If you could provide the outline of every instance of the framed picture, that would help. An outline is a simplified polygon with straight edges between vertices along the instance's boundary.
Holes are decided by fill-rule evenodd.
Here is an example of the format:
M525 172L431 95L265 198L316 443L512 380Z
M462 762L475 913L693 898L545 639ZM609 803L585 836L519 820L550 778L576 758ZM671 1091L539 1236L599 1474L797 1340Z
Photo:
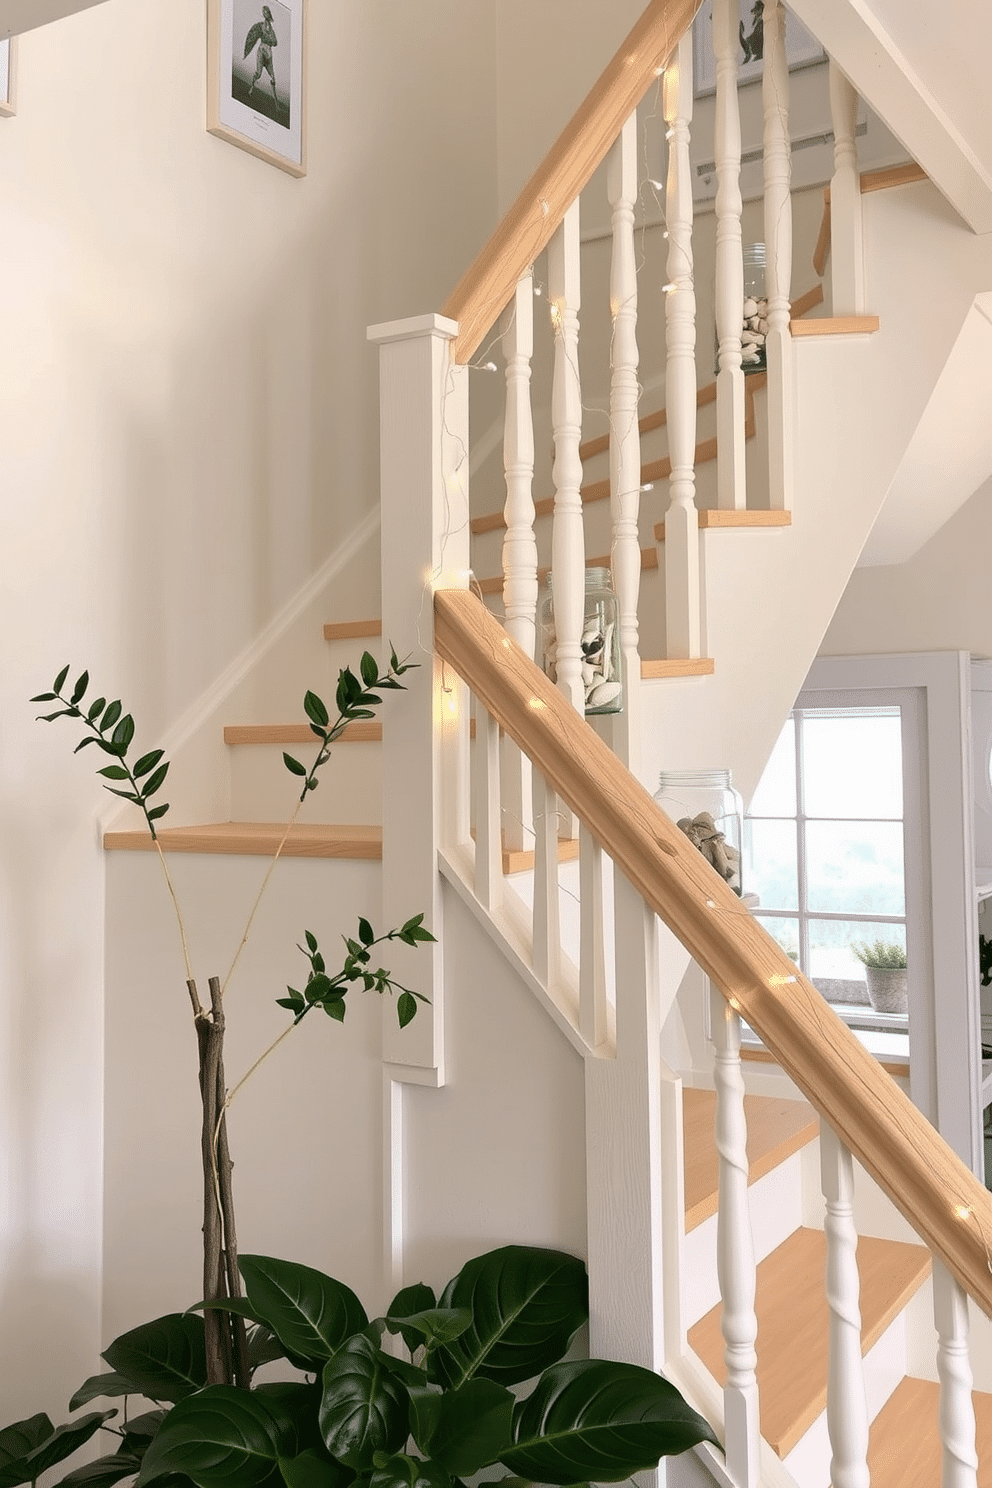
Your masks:
M17 37L11 37L0 40L0 116L13 116L16 112L16 83Z
M208 0L208 84L207 131L294 175L306 174L306 97L307 0Z
M762 0L738 0L740 13L738 61L738 78L741 85L760 79L763 68L763 47ZM693 24L694 94L699 97L716 92L716 60L713 47L712 0L705 0ZM789 12L786 17L786 54L789 71L824 61L825 53L816 38Z

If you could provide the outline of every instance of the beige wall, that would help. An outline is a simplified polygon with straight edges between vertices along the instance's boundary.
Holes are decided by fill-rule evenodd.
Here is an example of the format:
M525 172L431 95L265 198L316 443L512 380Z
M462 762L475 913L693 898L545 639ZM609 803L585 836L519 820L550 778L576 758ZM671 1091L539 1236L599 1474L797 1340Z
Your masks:
M992 657L992 583L990 579L990 556L992 552L992 482L987 482L915 556L903 564L855 569L820 648L823 655L834 655L957 649Z
M106 804L85 754L72 761L70 729L34 725L28 702L69 658L136 713L140 741L154 743L377 506L376 373L365 324L436 308L495 218L494 8L490 0L435 0L427 8L380 0L315 0L310 9L309 175L301 182L206 134L204 0L111 0L21 39L18 117L0 121L0 270L5 288L0 355L1 562L0 941L0 1331L0 1417L60 1404L96 1363L100 1299L103 869L93 815ZM362 568L371 611L379 600L374 542ZM136 1082L157 1051L131 1049ZM364 587L352 571L341 604Z

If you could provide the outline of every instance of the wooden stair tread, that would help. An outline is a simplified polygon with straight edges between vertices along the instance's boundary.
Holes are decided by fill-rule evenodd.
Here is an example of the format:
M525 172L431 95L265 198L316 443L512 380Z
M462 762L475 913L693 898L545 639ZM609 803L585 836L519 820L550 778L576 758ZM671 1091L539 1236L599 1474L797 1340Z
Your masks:
M790 321L790 330L794 338L875 333L881 328L878 315L851 315L838 317L825 317L808 321Z
M828 1309L824 1286L826 1249L823 1231L800 1228L758 1265L755 1311L758 1319L757 1368L762 1434L780 1457L785 1457L825 1408L827 1388ZM857 1255L861 1284L862 1348L866 1353L930 1273L930 1254L926 1247L860 1236ZM689 1344L721 1385L725 1382L724 1342L720 1327L722 1305L718 1305L688 1331Z
M323 627L324 639L329 641L342 639L371 638L380 637L382 633L381 620L372 618L365 620L325 623Z
M228 822L195 826L159 829L158 835L163 851L235 855L273 856L286 830L285 823ZM380 826L295 823L282 850L282 856L294 857L379 860L382 855L382 830ZM113 851L155 851L154 844L147 829L132 831L115 831L104 834L104 848Z
M819 1122L815 1112L807 1102L790 1099L746 1095L744 1099L749 1170L749 1183L753 1183L819 1135ZM717 1211L719 1166L715 1140L716 1091L687 1088L683 1091L685 1223L687 1233Z
M792 526L792 513L787 511L760 509L702 509L698 511L699 530L736 528L747 529L778 528ZM661 542L665 541L665 525L663 521L656 524L654 531L656 541Z
M715 670L714 658L675 658L673 659L641 659L641 677L645 680L712 675Z
M933 1382L907 1377L898 1386L870 1426L868 1464L872 1488L934 1488L941 1480L941 1448L939 1432L939 1386ZM972 1397L976 1416L976 1443L979 1457L978 1488L992 1488L992 1395L975 1391Z
M224 727L224 742L228 745L271 745L316 743L316 736L307 723L289 723L287 724L229 725ZM347 725L336 742L351 743L382 742L382 724L378 722L360 721Z

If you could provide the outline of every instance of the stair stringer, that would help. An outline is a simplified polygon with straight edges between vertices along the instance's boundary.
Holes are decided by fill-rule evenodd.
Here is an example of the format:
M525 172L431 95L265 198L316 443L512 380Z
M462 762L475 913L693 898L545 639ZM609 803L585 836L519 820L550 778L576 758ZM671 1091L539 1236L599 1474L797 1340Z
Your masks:
M926 407L974 303L990 278L988 242L965 229L931 184L925 182L865 197L864 208L869 307L880 316L881 329L874 336L802 338L794 344L796 415L796 499L791 528L738 534L724 529L700 533L705 623L703 651L716 659L715 676L681 684L676 709L667 690L644 690L646 769L730 765L745 799L753 792L782 723L794 701ZM923 285L929 298L927 333L921 336L919 306Z

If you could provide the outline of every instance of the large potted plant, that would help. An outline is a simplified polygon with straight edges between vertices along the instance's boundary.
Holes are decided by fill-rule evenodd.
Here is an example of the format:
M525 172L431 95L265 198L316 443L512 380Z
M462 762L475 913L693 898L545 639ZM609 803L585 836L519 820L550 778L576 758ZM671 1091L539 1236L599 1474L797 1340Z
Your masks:
M113 1450L58 1480L75 1488L106 1488L118 1483L183 1488L459 1488L464 1478L496 1467L510 1472L494 1481L510 1484L618 1481L715 1436L707 1424L664 1377L633 1365L596 1359L564 1359L589 1313L583 1262L558 1251L508 1245L469 1261L438 1297L422 1283L401 1289L382 1316L371 1319L352 1289L311 1266L237 1251L227 1127L231 1099L222 1068L224 978L210 977L210 1007L201 1004L187 958L186 990L192 1005L203 1112L201 1155L204 1179L204 1298L187 1309L148 1322L116 1338L102 1354L110 1370L85 1381L68 1402L72 1414L97 1401L124 1401L89 1411L56 1428L43 1412L0 1430L0 1488L31 1484L103 1432L113 1436ZM313 933L305 933L306 983L277 1000L297 1026L316 1008L343 1022L350 990L396 993L400 1023L414 1017L420 996L371 961L374 947L394 939L412 946L433 939L419 914L382 935L361 919L356 938L346 937L341 969L330 972ZM60 703L46 719L67 718L83 725L83 740L111 761L99 771L110 788L142 810L153 839L166 804L152 804L170 768L158 749L129 761L135 725L118 702L84 701L90 678L84 672L66 694L67 667L38 701ZM284 757L306 798L343 727L379 704L378 689L400 687L405 666L393 655L385 673L367 653L356 676L346 668L339 679L335 722L319 697L308 691L303 705L319 744L312 766ZM159 844L159 855L181 927L183 922Z

